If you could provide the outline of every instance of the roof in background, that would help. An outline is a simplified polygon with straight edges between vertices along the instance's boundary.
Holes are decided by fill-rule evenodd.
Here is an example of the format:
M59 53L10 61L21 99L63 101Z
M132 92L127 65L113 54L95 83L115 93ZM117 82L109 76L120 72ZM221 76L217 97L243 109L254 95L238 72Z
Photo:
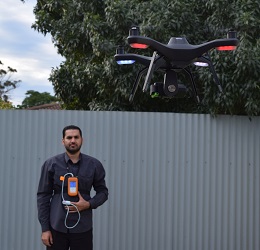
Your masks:
M25 109L28 110L60 110L62 109L60 103L48 103L50 104L46 104L30 107Z

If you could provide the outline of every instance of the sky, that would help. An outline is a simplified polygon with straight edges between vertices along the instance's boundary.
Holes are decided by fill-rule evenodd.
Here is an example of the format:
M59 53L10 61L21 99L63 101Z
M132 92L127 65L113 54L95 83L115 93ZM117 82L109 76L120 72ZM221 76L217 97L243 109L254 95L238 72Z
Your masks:
M14 106L20 105L25 98L27 90L32 90L40 92L47 92L53 95L55 94L53 88L52 83L48 81L52 68L58 67L64 59L59 55L51 40L51 36L47 35L45 36L31 28L31 25L35 22L35 17L33 13L33 9L36 4L37 0L26 0L24 3L19 0L0 0L0 61L4 64L0 67L6 70L8 65L18 71L12 75L11 80L21 80L18 87L9 93L9 99Z

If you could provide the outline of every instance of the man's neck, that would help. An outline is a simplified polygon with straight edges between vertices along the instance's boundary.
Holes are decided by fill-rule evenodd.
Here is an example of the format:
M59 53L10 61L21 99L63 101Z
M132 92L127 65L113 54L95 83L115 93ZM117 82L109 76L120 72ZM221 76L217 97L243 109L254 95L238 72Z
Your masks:
M70 154L68 151L67 154L70 159L73 163L77 163L79 160L80 152L78 152L75 154Z

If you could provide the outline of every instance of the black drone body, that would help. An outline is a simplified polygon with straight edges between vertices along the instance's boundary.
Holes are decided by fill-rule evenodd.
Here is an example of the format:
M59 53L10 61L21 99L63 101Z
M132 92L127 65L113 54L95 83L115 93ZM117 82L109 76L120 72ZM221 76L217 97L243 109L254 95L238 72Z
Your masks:
M146 74L145 81L143 87L144 93L150 86L150 96L155 97L159 96L174 97L177 95L185 93L187 90L183 84L179 84L177 80L177 73L184 70L190 77L194 93L198 102L200 102L193 76L189 68L192 63L199 66L209 66L211 72L220 92L222 92L222 88L209 55L209 51L215 48L219 50L234 50L239 42L236 36L236 31L229 31L226 39L218 39L198 45L193 45L189 44L185 37L172 37L167 45L161 43L148 37L140 36L138 27L131 27L127 40L132 48L145 49L149 47L154 51L152 57L149 57L136 54L125 54L123 47L119 46L114 57L118 64L130 64L137 62L145 66L142 70L139 71L130 95L130 101L133 101L134 96L142 76ZM165 72L164 77L164 82L151 84L150 84L154 71L161 71Z

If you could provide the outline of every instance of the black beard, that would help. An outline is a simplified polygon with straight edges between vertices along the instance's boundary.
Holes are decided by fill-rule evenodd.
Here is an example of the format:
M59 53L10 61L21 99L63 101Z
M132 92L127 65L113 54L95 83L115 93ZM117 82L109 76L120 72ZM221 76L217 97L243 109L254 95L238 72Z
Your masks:
M79 147L74 149L70 149L69 147L65 147L68 153L70 153L72 155L76 154L80 151L81 147L80 145Z

